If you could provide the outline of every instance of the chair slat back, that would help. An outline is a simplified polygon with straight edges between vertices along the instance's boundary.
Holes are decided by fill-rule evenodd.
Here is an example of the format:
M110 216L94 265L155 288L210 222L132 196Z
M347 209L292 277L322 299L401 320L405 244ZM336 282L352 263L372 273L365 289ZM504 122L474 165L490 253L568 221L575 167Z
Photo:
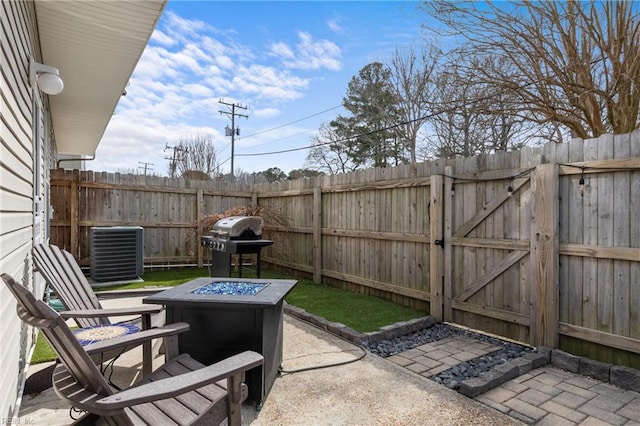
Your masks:
M73 257L70 253L54 245L43 243L33 247L33 257L36 268L42 275L49 285L54 289L64 306L70 310L103 309L91 286ZM97 318L75 318L76 323L81 327L86 327L111 324L107 317Z
M22 321L40 329L60 360L77 383L88 391L101 395L107 396L112 394L111 389L97 367L75 337L63 318L43 301L37 300L31 292L24 286L20 284L7 274L2 274L2 280L12 293L18 303L17 312Z

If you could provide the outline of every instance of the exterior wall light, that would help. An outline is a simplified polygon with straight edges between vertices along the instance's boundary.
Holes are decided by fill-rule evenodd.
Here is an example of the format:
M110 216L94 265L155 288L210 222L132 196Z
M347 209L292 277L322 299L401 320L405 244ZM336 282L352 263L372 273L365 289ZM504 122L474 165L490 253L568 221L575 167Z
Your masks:
M64 84L62 80L59 76L59 70L53 67L35 62L36 61L31 60L30 65L30 81L33 86L37 85L40 89L43 92L50 95L55 95L60 93L64 89Z

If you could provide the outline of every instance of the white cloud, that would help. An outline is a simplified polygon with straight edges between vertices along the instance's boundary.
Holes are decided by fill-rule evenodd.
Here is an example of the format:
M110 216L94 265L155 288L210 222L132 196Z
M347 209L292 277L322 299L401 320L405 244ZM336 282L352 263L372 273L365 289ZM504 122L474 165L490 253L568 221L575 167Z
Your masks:
M170 51L163 47L155 46L149 46L144 52L137 66L133 77L142 78L146 77L151 79L172 78L177 75L170 60Z
M216 56L224 54L227 50L226 46L218 40L208 37L203 37L201 41L200 45L204 51L208 52L211 56Z
M286 100L293 100L302 96L301 90L306 89L309 83L308 80L294 76L285 71L280 71L272 67L258 64L253 64L247 67L239 67L233 80L237 89L242 92L256 96L257 99Z
M156 30L152 35L151 40L156 43L167 46L171 46L175 44L176 42L175 40L164 32L160 30Z
M211 26L204 22L199 20L191 20L183 18L171 11L165 12L166 18L166 26L170 28L174 37L187 37L197 36L197 34L203 31L210 30Z
M327 25L328 27L332 32L339 33L343 32L344 30L343 26L341 24L341 19L339 18L334 18L327 21Z
M257 118L269 118L277 116L280 114L280 110L276 108L264 108L260 109L253 109L251 114Z
M323 68L335 71L340 70L342 65L340 61L341 51L339 47L334 43L328 40L313 40L312 36L306 32L298 32L299 41L293 49L284 43L275 43L271 45L270 54L277 57L281 58L284 66L289 69L312 70L317 70Z
M274 56L281 57L289 59L290 58L294 58L294 54L290 47L286 43L282 42L277 42L279 43L274 43L270 46L270 50Z
M187 93L191 95L199 98L203 98L210 97L214 95L213 91L208 87L202 84L188 84L183 86L183 90Z
M228 70L232 69L234 65L233 61L230 57L226 56L220 56L218 57L217 58L217 62L220 67L226 70Z
M187 51L183 51L176 53L172 54L170 58L172 62L173 69L179 69L183 73L188 70L196 74L201 70L201 65L196 58Z

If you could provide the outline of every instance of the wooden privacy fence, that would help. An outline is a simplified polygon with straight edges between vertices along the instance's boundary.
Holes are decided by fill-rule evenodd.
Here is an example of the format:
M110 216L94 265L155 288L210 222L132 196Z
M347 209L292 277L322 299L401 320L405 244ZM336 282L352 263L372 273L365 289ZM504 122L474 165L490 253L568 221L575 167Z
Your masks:
M195 232L194 222L205 213L218 213L239 204L259 204L285 219L286 225L266 225L266 237L275 241L262 258L275 266L310 275L314 280L369 294L429 312L437 318L536 345L544 344L605 361L640 367L640 132L626 135L608 136L514 152L421 163L417 165L380 169L287 182L230 188L203 182L152 181L138 177L58 171L52 174L52 198L56 212L52 226L52 239L73 248L72 230L77 228L76 256L87 259L86 237L88 226L139 225L145 228L145 257L148 262L196 262L203 259L196 240L184 237ZM77 219L69 211L75 204Z
M58 169L51 171L51 202L53 209L53 218L51 222L51 241L71 252L81 265L88 265L90 257L89 246L90 227L100 226L142 226L144 230L144 264L174 264L202 262L203 251L199 244L200 231L196 225L205 215L219 213L237 205L246 205L252 202L251 193L246 186L223 184L219 182L196 181L139 175Z

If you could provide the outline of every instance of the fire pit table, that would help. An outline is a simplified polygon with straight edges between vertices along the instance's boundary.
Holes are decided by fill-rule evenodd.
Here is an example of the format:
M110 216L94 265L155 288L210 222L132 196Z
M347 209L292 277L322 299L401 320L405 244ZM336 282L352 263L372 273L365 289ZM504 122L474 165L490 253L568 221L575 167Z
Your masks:
M283 341L283 310L284 298L295 286L297 280L219 278L203 277L144 298L143 303L165 305L167 323L186 322L190 324L190 330L179 335L179 349L181 353L187 353L207 366L230 356L246 350L253 350L263 355L265 364L246 373L246 382L249 392L249 398L257 402L258 409L274 383L282 361Z

